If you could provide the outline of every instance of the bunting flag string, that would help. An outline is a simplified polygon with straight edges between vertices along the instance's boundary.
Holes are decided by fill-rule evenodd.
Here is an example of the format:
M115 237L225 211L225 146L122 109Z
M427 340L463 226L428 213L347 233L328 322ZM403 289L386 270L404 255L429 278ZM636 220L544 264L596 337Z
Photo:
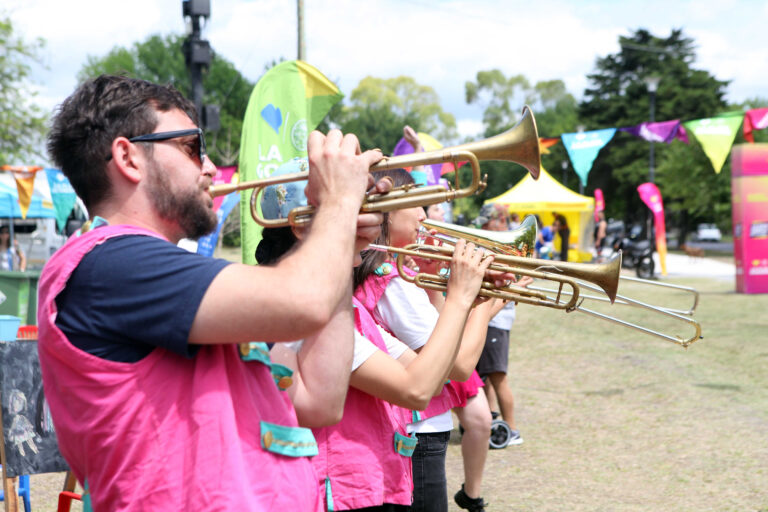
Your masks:
M265 74L254 89L244 121L240 164L243 171L243 179L266 178L280 163L296 156L306 156L306 136L325 116L332 105L341 99L342 95L338 88L315 68L301 61L288 61L276 66ZM689 144L689 133L697 140L708 157L716 173L721 171L742 121L744 140L754 144L754 130L768 129L768 106L745 111L729 112L708 118L684 121L678 119L653 123L645 122L632 126L563 134L558 137L540 137L539 144L541 154L550 154L549 148L562 140L582 184L586 185L587 177L599 152L613 137L617 130L631 134L650 142L663 142L668 144L677 139ZM74 192L65 177L57 169L45 169L60 229L74 206L75 199ZM17 166L1 165L0 171L11 172L16 183L19 209L25 219L33 197L35 173L44 169L38 166ZM427 167L424 181L429 184L438 183L443 175L454 171L452 164L435 164ZM250 243L243 245L243 260L253 264L252 250L260 237L258 230L250 223L244 227L244 231L255 230L251 236L244 236ZM441 144L428 134L418 133L427 151L442 148ZM401 138L393 154L411 153L414 149ZM225 198L217 198L218 207Z

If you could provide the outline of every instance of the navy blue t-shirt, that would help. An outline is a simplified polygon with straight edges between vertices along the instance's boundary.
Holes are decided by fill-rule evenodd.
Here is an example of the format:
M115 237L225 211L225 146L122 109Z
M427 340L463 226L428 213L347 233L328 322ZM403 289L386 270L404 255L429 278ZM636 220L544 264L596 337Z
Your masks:
M111 238L96 246L85 256L70 277L65 288L56 298L58 312L56 323L74 346L88 353L110 361L127 362L138 362L158 346L187 357L193 357L199 347L188 343L188 335L202 299L212 280L230 262L191 253L159 238L142 235L126 235Z

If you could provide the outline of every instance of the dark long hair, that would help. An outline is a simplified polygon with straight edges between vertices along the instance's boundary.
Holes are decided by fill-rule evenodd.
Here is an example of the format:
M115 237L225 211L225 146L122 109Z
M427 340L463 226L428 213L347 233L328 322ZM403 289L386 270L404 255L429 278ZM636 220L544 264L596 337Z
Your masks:
M362 252L362 263L354 269L353 285L356 290L366 279L370 275L386 260L386 253L372 250L367 250ZM415 183L411 175L403 169L391 169L393 170L377 171L372 173L374 177L377 181L385 177L390 177L393 181L393 188ZM374 243L382 245L389 245L389 213L383 213L383 220L380 235Z
M267 228L262 231L262 239L259 243L255 252L255 258L259 264L267 265L275 263L295 246L297 240L290 227L281 227L279 228Z

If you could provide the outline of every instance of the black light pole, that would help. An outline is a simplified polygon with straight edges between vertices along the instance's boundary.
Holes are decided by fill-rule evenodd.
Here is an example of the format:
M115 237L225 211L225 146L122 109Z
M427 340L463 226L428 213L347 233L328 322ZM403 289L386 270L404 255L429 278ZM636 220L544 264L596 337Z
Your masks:
M647 86L649 94L650 114L650 123L655 123L655 109L656 93L660 80L660 78L656 76L647 76L644 80ZM655 179L655 152L654 141L651 139L649 150L649 182L654 183ZM646 210L646 223L648 238L650 239L652 235L653 218L649 210Z
M201 39L201 18L210 18L210 0L182 0L182 9L183 17L188 21L188 36L183 45L183 51L190 76L192 99L196 107L198 118L203 129L214 131L218 130L220 124L218 105L203 105L203 89L202 76L203 70L209 66L212 60L212 53L209 41Z
M562 172L562 184L567 187L567 173L568 163L565 159L561 162Z
M650 98L650 123L655 123L655 112L656 92L660 81L660 77L650 76L644 79L647 86ZM655 153L654 142L650 140L649 167L649 180L652 184L655 180Z

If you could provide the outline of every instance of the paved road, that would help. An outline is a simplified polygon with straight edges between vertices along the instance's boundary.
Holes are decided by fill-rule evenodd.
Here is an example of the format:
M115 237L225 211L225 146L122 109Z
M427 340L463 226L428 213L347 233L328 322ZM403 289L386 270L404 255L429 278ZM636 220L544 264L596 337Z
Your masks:
M674 254L668 253L666 258L667 266L667 277L710 277L735 280L735 264L729 263L704 257L700 258L692 258L686 255ZM661 277L661 268L658 253L653 254L656 265L656 277Z
M707 251L720 252L733 252L733 242L705 242L691 242L687 243L692 247L698 247L702 248Z

